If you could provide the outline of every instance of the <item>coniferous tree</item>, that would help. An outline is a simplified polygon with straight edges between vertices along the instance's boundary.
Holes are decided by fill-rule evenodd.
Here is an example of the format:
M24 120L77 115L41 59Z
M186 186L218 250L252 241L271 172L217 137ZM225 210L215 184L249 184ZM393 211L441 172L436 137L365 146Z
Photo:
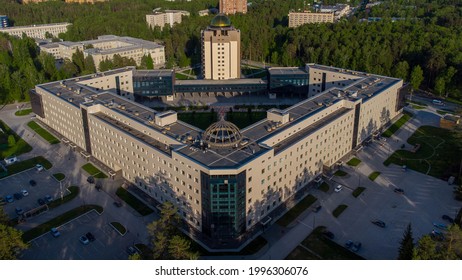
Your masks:
M414 246L414 241L413 237L411 224L409 223L403 235L403 237L400 243L399 253L398 258L400 260L412 260L413 256Z

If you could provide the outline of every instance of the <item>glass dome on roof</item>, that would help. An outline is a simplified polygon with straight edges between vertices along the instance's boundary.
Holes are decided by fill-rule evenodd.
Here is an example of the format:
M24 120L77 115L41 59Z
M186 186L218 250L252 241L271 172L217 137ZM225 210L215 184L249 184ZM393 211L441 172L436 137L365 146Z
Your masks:
M231 22L229 18L225 15L223 14L219 14L213 18L210 25L212 27L229 27L231 26Z
M202 137L204 141L212 147L219 148L236 146L234 145L238 144L242 140L242 136L240 132L238 127L233 124L222 119L218 122L214 123L207 128Z

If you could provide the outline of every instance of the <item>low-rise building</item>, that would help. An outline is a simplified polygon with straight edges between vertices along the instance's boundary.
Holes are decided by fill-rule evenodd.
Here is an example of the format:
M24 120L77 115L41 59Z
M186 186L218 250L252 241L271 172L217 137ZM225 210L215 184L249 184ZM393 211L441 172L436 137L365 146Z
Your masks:
M0 29L0 32L8 33L10 35L20 37L24 34L29 37L33 38L44 39L50 36L57 37L61 33L66 33L71 23L53 23L51 24L45 24L25 26L21 26L9 27Z
M340 19L342 17L347 15L350 10L350 6L347 4L337 4L333 6L321 6L320 8L320 12L323 13L334 13L334 16L336 20Z
M5 15L0 15L0 28L4 28L9 27L8 17Z
M170 27L173 27L175 23L181 23L182 19L182 16L188 16L191 14L187 11L177 10L165 10L164 12L156 11L152 14L150 14L146 15L146 21L147 23L150 28L155 28L153 27L158 26L162 29L166 24L170 25Z
M41 51L51 54L57 59L72 59L72 55L78 50L82 51L85 57L92 56L97 69L99 69L100 62L106 59L111 60L116 55L123 57L134 59L137 65L140 65L142 57L146 55L150 55L156 68L164 67L165 63L165 59L164 46L157 43L140 39L129 37L122 37L111 35L104 35L95 40L82 41L78 42L72 42L66 41L47 44L39 46Z
M317 13L315 12L306 11L302 12L290 12L289 15L289 27L294 28L305 24L316 23L333 23L334 21L334 13L331 12L327 13Z

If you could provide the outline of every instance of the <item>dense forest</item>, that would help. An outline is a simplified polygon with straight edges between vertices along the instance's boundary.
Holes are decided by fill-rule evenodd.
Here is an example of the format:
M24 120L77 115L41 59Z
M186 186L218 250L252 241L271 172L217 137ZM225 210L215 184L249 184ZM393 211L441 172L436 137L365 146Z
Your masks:
M385 0L380 4L368 9L362 4L353 16L332 24L312 24L293 29L287 27L288 11L301 9L314 2L299 0L278 1L274 0L253 0L246 15L239 14L230 16L233 25L241 30L241 58L267 62L284 66L296 66L311 62L399 77L408 80L422 69L424 77L421 87L440 95L462 100L462 0ZM21 25L68 21L74 23L68 32L60 35L61 39L73 41L91 39L103 34L126 35L165 43L167 67L197 64L200 60L200 31L208 25L213 16L199 17L196 11L217 6L218 0L203 0L167 2L163 0L113 0L104 3L90 4L69 4L59 1L25 5L21 5L11 0L0 0L0 14L7 14L15 25ZM28 79L19 86L12 98L6 100L18 99L22 90L32 87L34 83L78 74L84 71L91 71L91 66L86 67L82 62L68 62L60 71L47 69L47 58L35 52L28 41L9 44L4 39L0 42L1 78L9 71L13 80ZM145 15L158 7L191 11L191 17L183 17L183 22L172 27L149 29L145 21ZM16 61L17 53L23 54L27 52L10 49L16 45L20 47L29 46L30 60L25 62L23 57ZM381 17L381 21L373 22L363 21L369 17ZM328 0L325 4L348 2ZM5 82L0 81L0 93L5 87ZM107 67L120 64L109 62ZM33 67L39 70L33 75ZM393 22L392 17L401 18Z

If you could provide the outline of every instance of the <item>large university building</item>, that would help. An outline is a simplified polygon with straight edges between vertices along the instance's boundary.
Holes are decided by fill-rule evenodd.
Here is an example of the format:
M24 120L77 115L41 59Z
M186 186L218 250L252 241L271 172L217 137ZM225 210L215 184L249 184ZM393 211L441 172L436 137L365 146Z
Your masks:
M372 135L401 113L404 99L401 89L403 82L399 79L308 63L304 68L275 68L268 70L273 77L267 86L267 92L277 87L280 91L272 91L277 99L284 90L298 89L305 96L304 100L284 110L268 109L266 118L242 129L223 119L203 130L179 120L175 111L158 112L135 102L135 97L144 91L154 92L160 88L167 92L176 91L158 77L174 77L174 70L150 70L138 71L130 67L38 85L31 92L31 103L37 118L65 138L112 170L111 174L118 174L160 203L171 201L178 209L179 213L190 228L189 233L202 244L213 249L238 249L243 247L262 226L270 223L290 208L289 202L304 195L312 182ZM205 84L200 87L206 90L215 84ZM245 85L245 79L235 79Z
M58 37L59 34L67 32L68 26L72 24L68 23L54 23L52 24L31 25L29 26L19 26L3 28L0 29L0 32L8 33L10 35L20 37L24 34L29 37L33 38L42 39L46 39L48 33L54 37Z
M237 79L240 78L241 67L240 64L240 30L234 28L231 24L229 18L224 15L219 14L212 20L210 25L206 29L201 31L202 63L202 74L204 79L219 80Z
M220 0L219 3L219 12L223 14L247 13L247 0Z
M165 63L165 59L164 46L150 41L129 37L121 37L113 35L104 35L95 40L82 41L78 42L72 42L68 41L51 43L39 46L41 51L51 54L57 59L67 59L72 60L72 56L78 49L83 53L85 57L92 56L97 70L98 69L101 61L113 59L114 55L120 55L121 57L132 58L139 66L143 56L151 55L155 68L163 67Z

